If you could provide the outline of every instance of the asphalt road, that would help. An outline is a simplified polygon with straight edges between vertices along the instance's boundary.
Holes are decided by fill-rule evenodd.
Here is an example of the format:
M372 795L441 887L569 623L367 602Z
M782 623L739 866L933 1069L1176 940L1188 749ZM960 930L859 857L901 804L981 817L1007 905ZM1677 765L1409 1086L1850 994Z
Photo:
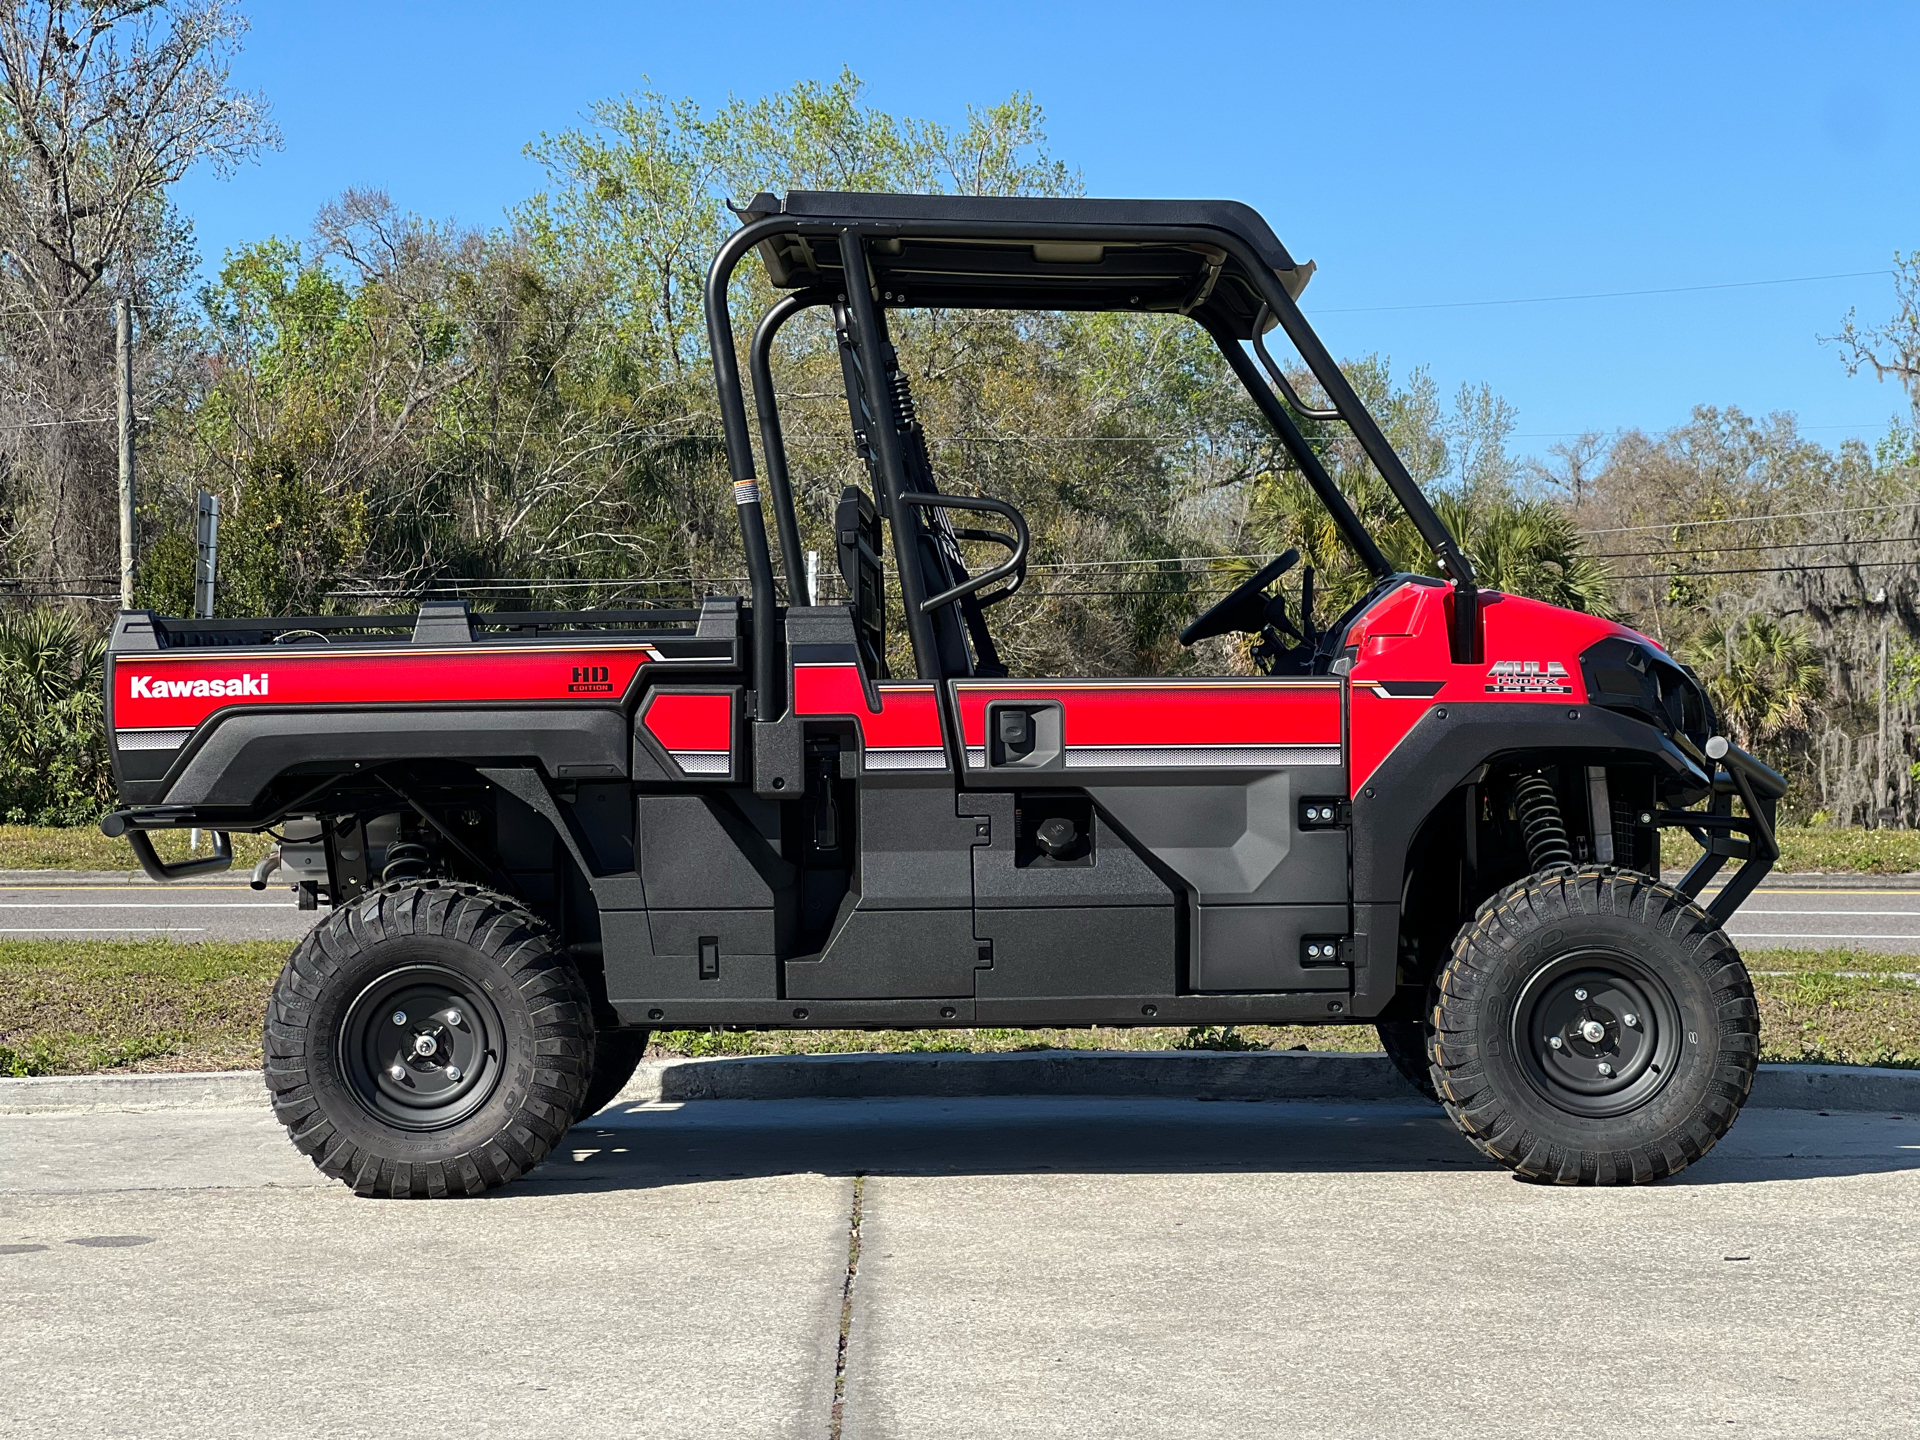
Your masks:
M257 893L243 883L182 882L164 885L129 882L78 885L38 884L0 887L0 938L99 939L143 939L163 936L183 941L299 940L323 912L298 910L292 890L279 884Z
M1799 949L1849 948L1920 955L1920 890L1873 889L1869 882L1856 889L1795 889L1786 887L1757 889L1740 907L1725 930L1743 950L1776 948Z
M1637 1191L1573 1191L1523 1184L1486 1165L1425 1106L1058 1100L713 1102L614 1108L574 1131L565 1149L526 1182L481 1202L363 1202L314 1173L263 1111L0 1116L0 1434L293 1436L414 1432L532 1436L828 1436L839 1365L845 1437L1214 1436L1898 1435L1920 1432L1912 1363L1920 1321L1920 1117L1750 1111L1715 1152L1672 1183ZM859 1265L847 1266L859 1175Z
M42 885L0 887L0 937L45 938L143 938L162 934L185 941L263 939L295 941L306 933L320 913L298 911L289 888L276 885L261 893L237 883L183 883L164 886L130 883L76 886ZM1766 888L1754 892L1736 914L1727 931L1744 948L1858 948L1920 955L1920 890L1875 889L1867 884L1851 890Z

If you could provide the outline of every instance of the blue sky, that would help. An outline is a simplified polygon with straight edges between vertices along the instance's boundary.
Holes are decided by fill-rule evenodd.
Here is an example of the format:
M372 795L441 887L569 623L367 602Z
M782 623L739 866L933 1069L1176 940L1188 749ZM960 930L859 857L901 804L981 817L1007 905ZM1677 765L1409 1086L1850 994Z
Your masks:
M178 193L208 257L263 235L304 236L320 204L349 185L384 187L402 207L485 226L540 185L521 148L539 133L572 126L595 99L651 84L710 105L854 68L879 107L940 120L1026 89L1046 108L1053 151L1083 172L1088 194L1239 197L1262 209L1293 253L1320 264L1305 305L1336 355L1388 354L1398 370L1427 365L1444 391L1485 380L1519 409L1517 449L1540 451L1574 431L1675 425L1699 402L1792 413L1821 442L1878 435L1906 403L1895 387L1846 376L1833 347L1819 344L1853 306L1876 321L1892 307L1886 276L1557 303L1456 307L1462 302L1727 284L1885 269L1895 249L1920 249L1920 149L1901 77L1920 48L1920 7L1893 4L1741 5L841 5L258 3L235 79L268 95L286 146L226 181L191 176Z

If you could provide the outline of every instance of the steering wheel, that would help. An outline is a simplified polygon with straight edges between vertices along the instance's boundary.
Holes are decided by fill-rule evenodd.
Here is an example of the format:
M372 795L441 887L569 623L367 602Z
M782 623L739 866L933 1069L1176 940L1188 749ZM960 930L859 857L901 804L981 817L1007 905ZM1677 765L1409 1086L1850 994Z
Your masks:
M1258 634L1276 618L1268 614L1270 599L1262 592L1299 562L1298 549L1289 548L1210 607L1180 632L1178 639L1181 646L1190 646L1201 640L1234 632Z

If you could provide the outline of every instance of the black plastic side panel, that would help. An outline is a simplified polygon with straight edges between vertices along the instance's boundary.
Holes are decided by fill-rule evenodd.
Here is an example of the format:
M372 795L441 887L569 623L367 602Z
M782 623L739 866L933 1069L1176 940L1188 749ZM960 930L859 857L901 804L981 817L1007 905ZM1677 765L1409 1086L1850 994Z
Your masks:
M962 1027L977 1024L1032 1026L1255 1024L1351 1023L1347 998L1322 992L1295 992L1272 995L1191 995L1142 1001L1134 997L970 999L962 996L912 999L742 1000L692 998L615 1004L624 1024L660 1027L744 1026L762 1028L886 1027L891 1028Z
M1148 999L1172 995L1177 987L1175 909L1170 905L1148 906L1112 905L1094 908L991 909L978 913L975 929L980 939L990 942L991 966L974 971L975 995L982 1000L1053 998L1066 1003L1075 997Z
M984 911L1004 908L1172 906L1175 894L1090 805L1091 833L1084 858L1076 863L1053 865L1025 853L1015 812L1022 802L1014 793L962 793L958 804L963 813L988 821L990 844L976 844L971 852L974 903ZM1084 993L1067 986L1051 993Z
M649 1009L712 1002L766 1006L778 1004L778 963L770 949L774 938L770 911L602 911L605 980L609 1000L629 1023L652 1023Z
M792 960L785 965L786 993L790 999L905 999L929 997L973 997L975 968L981 960L970 909L911 910L850 909L818 960Z
M1332 767L1302 767L1265 774L1238 784L1212 783L1088 786L1088 794L1138 842L1193 889L1199 904L1284 903L1345 903L1348 897L1347 833L1341 829L1300 830L1298 798L1339 793L1341 773Z
M954 789L949 778L932 783L914 784L862 781L859 792L859 901L862 910L968 908L973 904L972 852L976 831L973 819L956 814Z
M702 794L644 794L638 797L637 853L649 909L745 909L775 906L782 896L791 897L796 871L726 795Z
M215 722L189 745L163 795L168 804L247 806L292 765L375 763L409 759L506 760L531 757L555 777L613 778L626 776L629 752L628 722L614 709L436 711L432 710L306 710L232 713Z
M1346 964L1304 965L1303 948L1314 937L1345 942L1350 927L1346 905L1202 906L1199 912L1199 938L1191 988L1198 992L1349 991L1351 974Z

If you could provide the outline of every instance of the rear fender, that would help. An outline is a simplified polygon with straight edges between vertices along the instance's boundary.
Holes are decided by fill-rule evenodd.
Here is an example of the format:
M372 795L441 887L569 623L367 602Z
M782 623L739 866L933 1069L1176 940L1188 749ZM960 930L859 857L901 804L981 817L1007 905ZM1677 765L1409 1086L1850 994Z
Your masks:
M135 786L122 781L123 800L133 803L250 809L259 803L271 785L294 766L337 765L346 768L412 760L454 760L478 763L534 760L553 779L622 779L628 775L630 725L618 709L368 710L318 711L304 708L285 711L248 710L220 716L193 736L147 795L134 794Z

